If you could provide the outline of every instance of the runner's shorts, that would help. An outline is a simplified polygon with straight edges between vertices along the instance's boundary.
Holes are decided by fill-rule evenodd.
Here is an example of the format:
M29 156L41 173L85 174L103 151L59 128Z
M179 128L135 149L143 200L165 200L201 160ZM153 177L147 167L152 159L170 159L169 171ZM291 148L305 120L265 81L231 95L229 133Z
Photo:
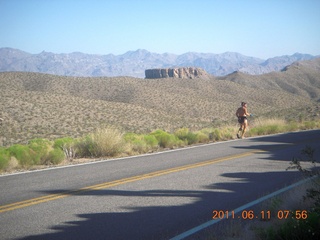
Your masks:
M247 119L247 117L243 116L244 117L240 117L239 116L238 121L240 124L244 123L245 119Z

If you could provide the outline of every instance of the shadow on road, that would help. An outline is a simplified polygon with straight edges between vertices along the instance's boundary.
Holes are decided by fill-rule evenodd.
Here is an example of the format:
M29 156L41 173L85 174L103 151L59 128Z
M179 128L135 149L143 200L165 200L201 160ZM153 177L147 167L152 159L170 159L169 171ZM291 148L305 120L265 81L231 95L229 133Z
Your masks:
M213 183L202 187L207 190L195 191L163 190L137 191L111 190L113 189L97 190L76 194L79 196L95 196L94 201L97 201L108 209L108 201L110 197L119 197L126 198L127 204L117 212L106 212L82 214L71 213L80 219L72 222L64 222L58 225L50 227L57 232L26 237L21 239L132 239L168 239L212 219L212 210L232 210L262 196L255 191L260 188L263 183L266 194L274 190L275 184L268 180L277 178L279 182L290 179L295 182L299 174L295 172L284 171L275 173L271 172L261 173L252 173L248 172L234 173L226 173L222 176L237 180L232 183ZM142 197L147 198L151 202L151 206L146 207L137 205L128 206L132 200L137 197ZM173 205L169 198L188 198L193 199L192 203L180 205ZM162 198L164 202L168 201L170 206L152 206L152 200L157 198ZM66 190L62 190L45 192L49 194L65 192ZM52 213L53 218L56 213ZM187 223L184 221L188 219Z
M106 212L78 214L70 209L70 214L77 217L80 220L69 222L63 222L58 225L50 227L54 232L26 237L22 239L129 239L168 239L172 237L212 219L212 210L232 210L261 197L261 186L263 186L263 195L267 194L296 181L301 178L301 174L296 171L289 171L261 172L250 172L249 168L247 172L227 172L219 175L229 180L225 182L209 182L198 191L175 190L165 189L156 189L145 191L135 191L108 189L87 191L77 194L77 196L91 196L90 201L97 201L100 205L105 206ZM280 136L273 136L254 139L245 139L250 143L242 146L234 146L234 148L240 148L250 150L259 150L272 151L273 154L266 159L270 160L290 161L291 157L289 153L295 154L298 152L290 147L298 143L291 138L287 138ZM121 197L125 205L121 206L116 210L108 210L108 203L112 197ZM143 197L148 199L148 206L144 206L137 204L137 197ZM63 189L55 191L45 191L46 194L60 193L72 191L72 189ZM173 199L189 199L188 203L180 204L175 203ZM299 140L299 142L308 142L312 145L319 144L311 141L306 137ZM160 197L162 202L167 204L158 205ZM284 151L283 146L289 147ZM82 209L88 209L84 205ZM55 210L59 213L59 208ZM273 144L267 144L273 141Z
M287 133L288 134L279 135L267 136L256 138L250 138L245 140L250 144L238 146L233 147L239 149L254 150L262 150L271 154L266 159L270 160L285 161L289 162L294 158L302 157L301 150L308 146L309 146L316 150L320 148L320 143L319 139L320 135L320 130L313 130L310 135L308 131L303 133L299 132ZM315 158L320 159L320 150L315 151ZM263 154L263 152L259 153L257 154ZM299 147L296 146L299 145Z

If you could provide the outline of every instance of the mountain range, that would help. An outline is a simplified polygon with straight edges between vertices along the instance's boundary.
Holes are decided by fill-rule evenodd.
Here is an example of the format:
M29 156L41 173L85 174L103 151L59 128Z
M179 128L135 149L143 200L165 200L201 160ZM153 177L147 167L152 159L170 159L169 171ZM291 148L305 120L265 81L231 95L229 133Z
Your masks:
M145 78L145 69L156 68L185 67L197 67L202 69L215 76L224 76L236 71L253 75L258 75L278 71L295 62L305 60L309 60L320 57L320 55L315 56L307 54L296 53L292 55L278 56L265 60L258 58L246 56L235 52L226 52L221 54L189 52L179 55L168 53L159 54L150 52L143 49L139 49L135 51L129 51L120 55L109 54L105 55L89 54L78 52L57 54L44 51L38 54L32 54L17 49L9 48L0 48L0 72L18 71L23 72L34 72L45 73L63 76L95 77L104 76L108 77L121 76L128 76L140 78Z

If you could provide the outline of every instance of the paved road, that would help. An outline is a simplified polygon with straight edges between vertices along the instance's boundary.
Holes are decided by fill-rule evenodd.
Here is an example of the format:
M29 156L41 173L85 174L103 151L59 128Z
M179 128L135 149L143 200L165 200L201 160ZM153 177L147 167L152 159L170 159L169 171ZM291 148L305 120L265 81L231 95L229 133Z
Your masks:
M205 145L137 157L105 161L97 163L0 177L0 239L168 239L211 219L213 210L231 210L299 180L301 176L296 170L285 171L292 157L298 157L302 148L308 145L320 150L320 130L316 130L240 140Z

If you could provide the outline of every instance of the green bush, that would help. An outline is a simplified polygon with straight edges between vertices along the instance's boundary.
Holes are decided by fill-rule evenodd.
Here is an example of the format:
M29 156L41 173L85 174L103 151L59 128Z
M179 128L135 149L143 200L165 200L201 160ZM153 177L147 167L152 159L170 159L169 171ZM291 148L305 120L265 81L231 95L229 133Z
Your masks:
M314 129L319 127L319 123L318 123L314 121L305 121L303 124L302 128L307 130L310 129Z
M223 134L225 139L227 140L232 139L234 138L235 128L229 127L228 127L224 129L224 133Z
M265 133L265 128L261 126L256 127L252 128L251 128L249 132L248 131L247 136L257 136L264 135Z
M160 147L165 148L172 148L176 146L183 146L184 144L184 142L175 136L176 135L170 134L162 130L155 130L155 131L151 133L157 140Z
M4 170L7 167L10 160L10 154L8 150L4 148L0 147L0 170Z
M94 150L95 146L95 143L94 143L92 138L89 135L82 138L75 142L75 147L77 150L77 156L80 157L92 157L93 155Z
M29 141L29 145L28 143L29 148L33 150L34 154L33 164L42 164L46 163L49 151L51 145L50 141L42 139L36 139Z
M290 123L289 121L285 127L285 131L288 132L295 131L299 129L299 126L297 122L290 121Z
M139 135L131 132L124 134L123 139L127 142L131 142L137 139Z
M134 133L129 133L124 136L125 141L130 145L132 151L140 153L144 153L147 152L147 144L144 139L143 135L139 135Z
M12 156L14 156L18 161L21 166L26 167L33 165L36 163L36 154L33 150L29 148L29 146L17 144L8 148L8 150Z
M204 133L205 132L202 132L200 131L196 133L197 137L197 141L200 143L208 143L209 141L209 135Z
M53 150L49 152L47 159L47 163L58 164L62 162L65 158L65 154L64 153L61 149L55 148Z
M268 125L270 126L266 126L266 134L274 134L282 132L283 128L281 126L275 125Z
M158 142L154 135L146 135L131 133L126 133L124 137L125 141L130 145L132 151L140 153L145 153L149 151L150 150L158 148Z
M54 142L53 146L54 148L58 148L63 149L65 147L72 147L74 144L75 140L73 138L69 137L65 137L65 138L56 139Z
M181 128L177 130L174 132L174 135L178 137L179 139L187 142L187 136L189 132L189 129L187 128Z
M55 149L59 149L63 150L66 159L71 160L76 157L76 155L78 151L76 143L76 140L72 138L68 137L64 138L56 139L53 146Z
M221 134L221 133L220 129L213 129L211 133L210 132L211 140L216 141L220 141L222 139Z
M155 136L151 135L144 135L144 139L147 144L147 146L151 149L157 149L158 147L158 142Z
M297 123L293 122L288 122L283 119L280 119L272 118L270 119L260 119L259 122L255 123L248 133L248 136L264 135L280 133L284 132L297 130L299 129L299 125Z
M181 128L177 130L176 130L174 134L177 137L184 142L189 145L196 143L198 143L198 135L194 133L190 132L188 128Z

